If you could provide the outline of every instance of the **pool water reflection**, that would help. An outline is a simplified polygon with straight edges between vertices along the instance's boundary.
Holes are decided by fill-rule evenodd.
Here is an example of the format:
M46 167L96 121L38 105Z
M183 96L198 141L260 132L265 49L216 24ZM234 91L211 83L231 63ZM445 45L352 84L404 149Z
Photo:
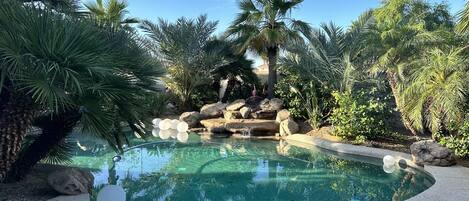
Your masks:
M291 201L312 200L354 200L358 201L373 200L405 200L425 190L434 183L432 178L421 172L411 169L398 169L390 174L384 172L381 164L376 161L368 161L364 159L352 159L334 155L320 150L312 150L291 146L283 142L261 140L241 140L229 139L203 140L191 138L190 142L184 144L171 141L150 143L128 150L121 156L121 160L115 163L111 160L115 154L113 151L105 149L96 152L78 150L73 160L73 166L91 169L95 177L95 185L96 191L108 184L116 184L123 187L129 201L172 200L182 201L187 200L246 200L287 200Z

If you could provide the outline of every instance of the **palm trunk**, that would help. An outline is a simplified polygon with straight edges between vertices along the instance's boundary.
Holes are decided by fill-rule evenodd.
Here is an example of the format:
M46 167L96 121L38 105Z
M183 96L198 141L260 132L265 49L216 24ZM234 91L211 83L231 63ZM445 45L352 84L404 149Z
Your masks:
M7 173L16 159L17 155L20 151L23 140L27 130L31 126L34 116L34 112L30 100L25 97L18 98L13 96L5 90L3 90L1 96L2 106L0 112L0 182L4 182Z
M7 182L12 182L20 180L24 176L30 171L30 169L46 156L50 151L52 149L64 140L66 137L73 129L79 120L81 116L76 110L71 110L60 114L51 116L47 115L41 117L37 119L36 126L42 129L42 133L27 149L22 152L21 157L17 159L8 173L6 179Z
M268 56L268 72L269 70L268 79L268 98L270 98L270 99L274 97L274 89L275 85L277 82L277 71L276 66L277 60L278 48L276 47L272 48L268 48L267 52Z
M405 127L414 135L417 136L419 132L414 128L412 126L411 122L406 115L402 112L403 110L402 106L400 103L400 93L397 85L397 81L396 74L394 73L388 72L387 75L388 80L390 87L392 91L393 96L395 100L396 106L398 108L400 115Z

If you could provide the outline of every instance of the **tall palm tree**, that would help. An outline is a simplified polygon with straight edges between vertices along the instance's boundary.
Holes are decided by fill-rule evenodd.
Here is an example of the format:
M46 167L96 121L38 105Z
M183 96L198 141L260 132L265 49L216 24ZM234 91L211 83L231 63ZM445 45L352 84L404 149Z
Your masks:
M469 95L469 85L467 81L469 78L469 68L467 64L467 59L462 54L465 48L451 49L447 51L436 48L431 50L422 58L414 61L411 65L414 66L410 81L404 92L403 99L405 103L404 109L412 121L412 125L421 131L425 128L430 128L433 134L439 133L444 134L448 132L448 123L451 121L458 124L462 122L465 114L464 107Z
M91 15L99 24L103 24L107 25L111 27L119 27L123 26L126 28L130 28L129 24L139 23L139 20L135 18L127 18L126 16L128 12L126 9L128 6L125 0L109 0L105 3L101 0L97 0L93 3L84 3L85 7L87 8Z
M414 134L418 133L413 127L406 114L404 113L401 95L403 88L402 84L406 78L405 68L408 63L417 57L428 47L445 42L440 33L451 29L452 23L447 10L435 9L420 0L390 0L385 2L383 6L375 10L373 13L376 23L369 26L369 34L367 40L370 49L373 49L374 53L366 56L375 58L374 64L371 68L371 72L377 73L381 72L386 74L397 107L401 114L405 126ZM436 26L438 29L434 30ZM431 18L426 16L432 16Z
M277 81L277 68L276 70L277 59L281 49L291 41L302 40L301 33L307 34L310 30L308 23L291 18L291 11L301 4L304 0L242 0L238 3L241 11L226 32L226 36L234 38L240 51L243 52L248 49L252 50L257 53L268 58L269 73L268 82L268 95L271 99L274 95L274 86Z
M459 12L458 15L458 23L456 27L456 31L459 33L464 34L468 34L469 32L469 1L467 2L466 3L464 9Z

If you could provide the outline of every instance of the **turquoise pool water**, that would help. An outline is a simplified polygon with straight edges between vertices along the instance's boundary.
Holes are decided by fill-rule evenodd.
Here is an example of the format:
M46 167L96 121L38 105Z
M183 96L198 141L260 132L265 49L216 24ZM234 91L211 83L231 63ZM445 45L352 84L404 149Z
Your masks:
M91 169L95 177L95 187L96 191L106 184L116 184L122 186L126 192L128 201L151 201L155 200L182 201L208 200L247 201L279 200L297 201L308 200L343 201L393 200L397 201L407 199L425 190L434 183L431 177L414 169L398 169L392 173L384 173L381 161L352 157L335 155L319 149L310 150L289 145L284 142L261 140L242 140L230 139L202 140L196 135L191 135L189 143L182 144L175 141L157 141L140 145L126 151L118 162L112 162L114 152L105 148L105 144L86 143L80 142L81 149L76 151L72 166Z

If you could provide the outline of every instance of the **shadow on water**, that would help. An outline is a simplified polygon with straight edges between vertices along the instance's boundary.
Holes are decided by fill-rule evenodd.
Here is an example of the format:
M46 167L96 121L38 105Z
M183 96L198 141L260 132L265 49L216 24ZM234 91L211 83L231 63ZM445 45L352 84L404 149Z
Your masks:
M384 172L379 161L352 156L338 155L318 149L306 149L290 145L284 142L260 140L236 140L228 138L204 141L198 139L186 144L177 143L172 141L162 143L148 144L131 148L122 155L122 159L114 164L111 159L116 154L111 151L95 154L78 154L74 158L73 166L91 169L95 177L95 187L96 191L108 184L116 184L121 186L125 189L128 201L173 200L253 200L257 201L266 200L344 200L405 200L423 191L434 183L432 178L423 173L409 169L404 170L399 169L390 174Z

